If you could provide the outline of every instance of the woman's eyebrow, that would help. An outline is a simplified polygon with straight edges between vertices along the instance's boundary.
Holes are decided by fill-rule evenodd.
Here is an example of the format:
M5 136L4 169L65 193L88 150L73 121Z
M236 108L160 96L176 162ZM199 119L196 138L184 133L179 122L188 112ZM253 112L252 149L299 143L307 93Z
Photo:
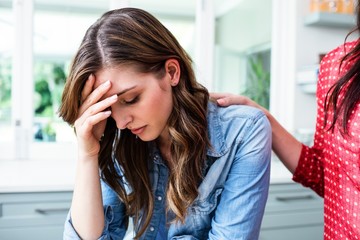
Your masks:
M135 88L137 86L134 86L127 88L117 93L117 96L119 96L127 92L128 91L129 91Z

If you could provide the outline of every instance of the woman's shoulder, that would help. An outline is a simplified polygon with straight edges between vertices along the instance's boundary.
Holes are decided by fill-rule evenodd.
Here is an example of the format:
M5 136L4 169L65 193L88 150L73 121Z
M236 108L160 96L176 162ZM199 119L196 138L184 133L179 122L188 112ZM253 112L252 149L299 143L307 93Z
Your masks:
M217 105L216 103L210 102L208 107L209 111L208 118L219 118L222 122L231 121L232 121L237 118L246 119L253 121L255 121L260 118L265 117L265 115L261 110L254 107L249 106L245 105L231 105L227 107L222 107Z
M355 48L358 43L359 45L359 42L360 40L356 40L352 41L346 42L329 51L324 57L321 62L323 65L327 63L334 62L332 61L338 60L342 58L348 53Z
M233 142L242 142L252 131L261 131L265 135L271 136L271 126L265 114L260 110L256 108L243 105L233 105L226 107L221 107L211 103L208 109L208 132L211 144L214 150L213 155L216 156L216 153L226 152Z
M344 74L348 71L356 60L357 59L351 58L346 59L342 63L343 58L359 44L358 40L355 41L347 42L335 48L326 54L322 60L320 64L319 74L318 89L318 94L326 94L330 86L331 86Z

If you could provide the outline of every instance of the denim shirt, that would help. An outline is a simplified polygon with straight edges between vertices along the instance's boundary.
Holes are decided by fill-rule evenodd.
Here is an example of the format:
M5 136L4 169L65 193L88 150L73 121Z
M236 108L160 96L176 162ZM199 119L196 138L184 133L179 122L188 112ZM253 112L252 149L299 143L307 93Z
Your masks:
M207 151L207 158L204 170L205 176L198 188L199 195L188 209L184 223L171 221L174 214L166 211L166 192L168 177L168 169L164 163L158 151L155 147L150 155L151 159L150 177L152 181L154 196L154 209L150 224L140 239L165 239L178 240L222 239L226 240L243 239L254 240L258 239L268 193L270 173L271 141L271 128L266 116L259 110L246 106L232 106L225 108L219 107L209 102L208 111L208 130L211 146ZM126 232L129 217L125 215L125 207L111 188L102 182L102 192L105 216L105 225L103 233L99 239L123 239ZM70 215L65 223L64 239L80 239L72 225ZM140 225L134 222L134 230L139 229Z

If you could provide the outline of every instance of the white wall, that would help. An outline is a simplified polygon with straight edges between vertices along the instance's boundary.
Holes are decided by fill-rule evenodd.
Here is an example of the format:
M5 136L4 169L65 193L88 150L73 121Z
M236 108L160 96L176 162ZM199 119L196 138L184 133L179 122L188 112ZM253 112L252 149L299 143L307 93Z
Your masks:
M304 18L309 12L308 6L310 0L297 0L296 36L295 37L296 42L295 63L296 64L295 68L298 69L304 66L318 63L319 59L319 54L328 52L344 42L346 36L351 29L351 28L322 27L314 26L304 26ZM314 128L316 117L316 103L315 95L304 94L299 87L295 87L295 100L294 107L296 111L294 113L294 128Z
M216 43L221 45L223 47L234 51L243 52L262 44L267 43L271 40L271 10L272 1L270 0L262 1L264 0L246 0L238 2L240 3L233 9L217 19Z
M271 104L270 108L274 115L289 131L294 132L300 128L307 128L314 129L316 116L316 99L314 94L304 94L296 84L295 78L297 70L305 66L318 63L320 53L325 53L343 43L346 36L350 28L321 27L315 26L305 26L304 20L309 12L308 8L310 0L297 0L293 1L285 0L273 0L272 64L271 95Z
M231 10L224 12L220 15L216 15L215 50L215 61L213 91L226 92L238 94L244 92L246 81L246 56L250 53L261 50L269 49L271 40L271 10L272 0L238 0Z

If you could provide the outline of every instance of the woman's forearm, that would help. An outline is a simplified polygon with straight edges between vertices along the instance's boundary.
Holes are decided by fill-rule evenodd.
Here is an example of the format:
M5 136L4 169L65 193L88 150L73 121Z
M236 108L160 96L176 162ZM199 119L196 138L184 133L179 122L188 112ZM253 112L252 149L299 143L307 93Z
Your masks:
M300 156L302 147L302 143L300 142L283 127L267 110L263 109L270 122L272 129L272 148L276 155L291 172L294 173L299 161Z
M74 190L71 208L71 217L73 225L76 231L81 237L83 239L98 239L102 234L104 226L104 214L102 201L100 179L99 175L98 160L96 159L83 159L79 158L77 164L77 169Z

